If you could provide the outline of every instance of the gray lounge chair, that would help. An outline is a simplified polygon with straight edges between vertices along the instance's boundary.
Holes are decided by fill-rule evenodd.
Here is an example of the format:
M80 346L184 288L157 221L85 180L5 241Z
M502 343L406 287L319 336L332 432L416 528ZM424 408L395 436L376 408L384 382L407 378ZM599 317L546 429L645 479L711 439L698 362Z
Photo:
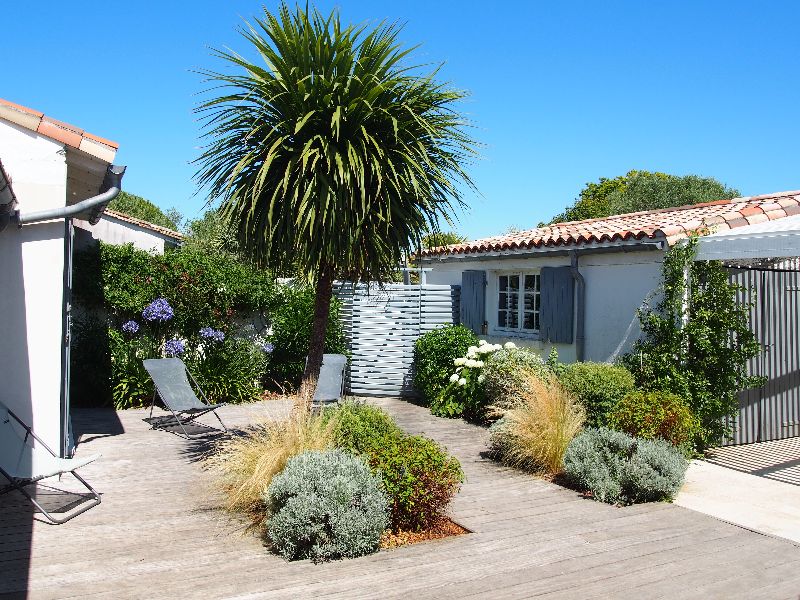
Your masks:
M50 521L55 524L61 524L99 504L101 499L98 493L75 471L97 459L100 455L96 454L78 459L62 459L24 423L20 418L0 402L0 473L10 482L0 489L0 495L17 490L28 498L39 511ZM63 517L56 517L44 508L25 488L43 479L68 473L72 474L91 494L85 497L89 502L67 511Z
M153 429L161 429L179 435L178 427L187 439L203 435L210 429L227 433L227 429L215 410L227 404L210 404L202 390L181 359L177 358L164 358L143 360L143 365L152 378L155 388L153 399L150 409L150 416L147 420ZM222 430L195 422L197 418L212 411L222 427ZM161 399L164 408L172 413L171 415L153 418L152 413L157 397ZM191 434L186 430L186 425L202 427L202 432L198 434ZM189 377L194 385L190 384ZM198 398L198 392L202 399Z
M340 400L344 393L344 377L347 364L347 357L340 354L324 354L316 389L312 402L312 409L320 409L327 405L334 404Z

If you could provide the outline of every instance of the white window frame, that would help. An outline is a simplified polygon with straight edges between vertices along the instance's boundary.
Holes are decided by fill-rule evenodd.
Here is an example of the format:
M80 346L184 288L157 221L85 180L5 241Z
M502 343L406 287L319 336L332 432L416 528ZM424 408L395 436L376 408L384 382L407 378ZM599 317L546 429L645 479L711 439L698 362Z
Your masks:
M493 330L501 334L538 339L541 329L526 329L522 328L526 311L524 307L524 290L525 276L536 276L537 280L535 310L526 312L536 312L541 320L541 276L540 269L521 269L513 270L495 271L494 276L494 297L492 302L493 310L492 320ZM499 312L504 309L500 304L500 277L518 276L520 285L518 293L519 297L517 305L517 327L504 327L499 324Z

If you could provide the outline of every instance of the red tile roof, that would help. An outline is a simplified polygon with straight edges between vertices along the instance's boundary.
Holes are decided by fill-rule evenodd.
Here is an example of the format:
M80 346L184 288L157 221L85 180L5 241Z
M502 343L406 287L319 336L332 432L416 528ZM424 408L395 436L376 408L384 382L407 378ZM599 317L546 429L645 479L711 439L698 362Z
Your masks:
M184 236L180 233L176 231L142 220L114 210L106 209L104 215L151 230L176 240L182 240Z
M17 125L35 132L87 153L108 163L112 162L115 154L119 147L118 143L103 138L86 132L75 126L54 119L45 115L41 112L14 103L0 98L0 119L9 121Z
M422 256L431 256L521 250L546 247L591 245L597 243L644 239L665 240L671 245L690 234L706 228L716 231L782 218L791 215L800 214L800 191L785 192L633 213L580 221L560 223L534 229L422 251Z

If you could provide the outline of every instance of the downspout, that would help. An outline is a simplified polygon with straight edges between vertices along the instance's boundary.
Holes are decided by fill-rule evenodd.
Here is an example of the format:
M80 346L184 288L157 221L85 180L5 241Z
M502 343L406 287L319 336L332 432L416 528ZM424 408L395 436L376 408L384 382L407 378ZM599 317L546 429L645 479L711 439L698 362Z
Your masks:
M11 219L17 204L17 200L11 185L10 179L4 169L0 160L0 232L6 227Z
M577 306L576 343L576 357L578 362L584 361L585 331L585 280L578 268L578 255L576 251L570 251L571 261L571 274L576 284Z
M126 170L126 166L109 165L100 189L102 193L72 205L28 213L21 214L17 212L12 218L20 227L24 225L57 219L69 218L82 213L89 213L88 221L94 226L99 220L101 215L107 204L117 196L121 190L121 182Z

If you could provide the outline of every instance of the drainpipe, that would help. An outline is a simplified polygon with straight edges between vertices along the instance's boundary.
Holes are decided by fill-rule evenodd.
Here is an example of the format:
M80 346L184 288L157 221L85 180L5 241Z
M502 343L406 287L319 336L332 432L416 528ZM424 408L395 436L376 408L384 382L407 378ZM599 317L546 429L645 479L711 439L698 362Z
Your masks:
M100 189L101 193L95 196L72 205L28 213L21 214L17 212L12 218L19 226L57 219L68 218L83 213L89 212L88 221L93 225L99 221L101 215L107 204L117 196L121 190L121 181L126 169L124 166L109 165Z
M7 226L16 207L16 199L10 180L5 171L0 161L0 232Z
M585 330L585 281L578 268L578 255L576 251L570 251L571 261L571 274L576 284L577 302L576 346L576 357L579 362L584 360Z

